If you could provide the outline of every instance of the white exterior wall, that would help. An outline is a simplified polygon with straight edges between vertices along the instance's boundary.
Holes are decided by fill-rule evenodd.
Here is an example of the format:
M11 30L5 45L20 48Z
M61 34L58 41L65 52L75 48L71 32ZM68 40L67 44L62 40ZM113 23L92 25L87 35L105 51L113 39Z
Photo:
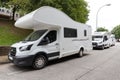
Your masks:
M61 29L61 33L62 35L60 43L61 41L60 53L61 51L61 56L65 56L70 55L76 53L78 53L81 47L85 48L84 49L84 51L85 53L91 50L92 50L92 36L91 38L92 35L91 34L92 30L91 32L91 27L87 25L83 25L85 26L73 27L75 26L71 27L72 28L73 29L77 29L77 37L75 38L64 38L64 30L63 32L64 28L64 27ZM87 36L84 36L84 30L87 30ZM65 27L66 28L70 28L70 27Z
M12 15L12 11L11 10L4 7L2 7L4 8L0 7L0 14L8 16L11 16Z
M4 7L0 7L0 15L7 16L11 17L12 19L12 13L13 15L12 10L13 9L9 9ZM16 11L14 19L16 20L20 18L20 14L17 12Z

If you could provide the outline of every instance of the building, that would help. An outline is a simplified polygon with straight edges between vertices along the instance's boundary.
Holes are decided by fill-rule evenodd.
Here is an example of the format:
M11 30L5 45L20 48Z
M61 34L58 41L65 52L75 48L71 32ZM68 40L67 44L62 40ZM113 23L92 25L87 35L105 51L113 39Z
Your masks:
M6 19L11 20L12 18L13 12L12 14L12 9L7 8L3 7L0 7L0 19ZM20 18L20 15L17 11L15 14L14 20L16 20Z

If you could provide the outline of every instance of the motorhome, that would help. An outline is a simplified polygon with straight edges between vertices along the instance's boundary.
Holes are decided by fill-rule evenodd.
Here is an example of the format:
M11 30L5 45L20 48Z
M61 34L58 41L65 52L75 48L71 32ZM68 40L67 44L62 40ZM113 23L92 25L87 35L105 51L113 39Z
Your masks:
M44 6L22 17L18 20L16 21L15 26L20 28L29 29L33 29L34 31L25 39L24 40L14 44L11 47L11 49L8 56L10 61L12 61L15 65L22 66L31 66L36 69L40 69L44 67L46 67L45 66L49 60L58 59L67 56L71 55L76 54L79 56L83 56L83 53L92 50L92 42L91 27L88 25L84 24L74 21L64 13L63 12L52 7L46 6Z
M112 34L110 36L110 44L111 46L115 46L116 41L115 36L116 35Z
M93 48L101 48L102 49L111 47L110 46L110 35L112 35L108 32L94 32L94 34L92 36L92 42Z

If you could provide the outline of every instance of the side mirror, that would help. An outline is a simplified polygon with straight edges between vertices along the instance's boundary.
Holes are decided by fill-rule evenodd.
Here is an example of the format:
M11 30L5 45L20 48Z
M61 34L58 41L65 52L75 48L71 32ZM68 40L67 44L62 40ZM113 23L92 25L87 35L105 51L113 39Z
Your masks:
M42 39L40 43L37 45L47 45L49 43L49 39L47 38L43 38L45 39Z

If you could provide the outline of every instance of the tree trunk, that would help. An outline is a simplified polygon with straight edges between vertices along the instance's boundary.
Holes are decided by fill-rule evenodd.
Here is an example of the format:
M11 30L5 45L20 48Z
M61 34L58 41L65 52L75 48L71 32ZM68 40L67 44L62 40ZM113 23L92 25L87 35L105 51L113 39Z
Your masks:
M12 19L14 22L15 18L14 20L15 17L16 7L15 4L12 10Z

